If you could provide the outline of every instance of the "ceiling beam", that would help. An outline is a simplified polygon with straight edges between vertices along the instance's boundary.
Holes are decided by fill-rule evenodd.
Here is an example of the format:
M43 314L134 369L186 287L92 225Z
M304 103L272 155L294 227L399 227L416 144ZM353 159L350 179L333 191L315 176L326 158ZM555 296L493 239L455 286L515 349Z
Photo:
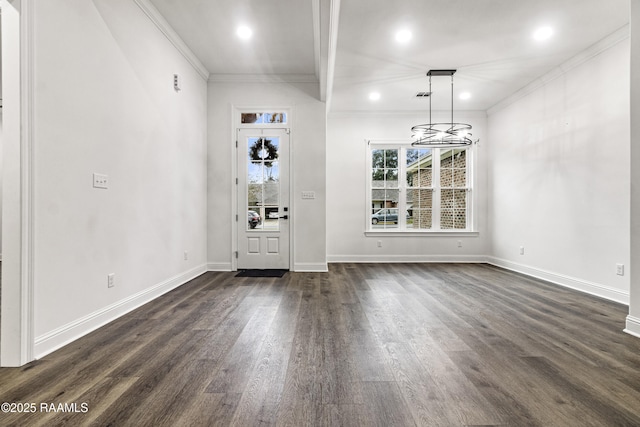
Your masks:
M328 111L330 105L334 74L336 52L337 48L340 8L340 0L313 0L314 50L315 57L316 75L318 79L320 88L320 100L326 102Z

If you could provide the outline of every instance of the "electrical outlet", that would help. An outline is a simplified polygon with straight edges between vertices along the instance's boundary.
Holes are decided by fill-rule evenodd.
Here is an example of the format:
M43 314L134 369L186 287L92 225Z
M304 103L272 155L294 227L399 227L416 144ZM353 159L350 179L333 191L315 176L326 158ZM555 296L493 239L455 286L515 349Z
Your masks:
M108 274L107 278L107 282L108 288L111 288L115 286L115 273L110 273L112 274Z
M188 251L184 251L184 259L185 261L188 260Z
M104 189L108 189L108 176L104 174L93 173L93 187L95 188Z
M380 248L382 247L382 242L383 241L379 240L377 242L377 247Z
M457 242L457 247L460 248L462 247L462 242L463 241L459 240Z
M616 274L622 276L624 276L624 264L616 264Z
M520 246L520 255L524 255L525 254L525 250L524 246Z

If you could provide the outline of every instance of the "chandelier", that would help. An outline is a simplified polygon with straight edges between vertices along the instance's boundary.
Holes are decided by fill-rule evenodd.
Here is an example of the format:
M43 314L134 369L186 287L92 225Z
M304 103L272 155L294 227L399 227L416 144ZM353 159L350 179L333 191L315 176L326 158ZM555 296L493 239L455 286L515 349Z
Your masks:
M473 126L463 123L454 123L453 118L453 76L457 70L430 70L426 73L429 78L429 92L422 92L417 96L429 97L429 123L416 125L411 128L413 141L412 146L432 148L448 148L467 147L472 144L471 135L470 131ZM431 83L432 76L451 76L451 121L448 123L433 123L431 116L431 100L432 96Z

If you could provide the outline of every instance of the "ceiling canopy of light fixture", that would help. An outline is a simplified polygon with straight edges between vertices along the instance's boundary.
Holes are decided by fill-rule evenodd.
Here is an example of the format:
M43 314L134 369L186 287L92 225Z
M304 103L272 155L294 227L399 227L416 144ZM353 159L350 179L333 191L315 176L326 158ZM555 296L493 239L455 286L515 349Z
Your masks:
M470 130L473 129L471 125L463 123L454 123L453 118L453 76L457 70L445 69L438 70L430 70L426 73L429 78L429 92L419 92L424 97L429 97L429 123L416 125L411 128L413 141L412 145L415 146L433 148L450 148L469 147L472 143ZM431 116L432 115L431 100L433 93L431 89L431 80L433 76L451 76L451 121L448 123L433 123Z

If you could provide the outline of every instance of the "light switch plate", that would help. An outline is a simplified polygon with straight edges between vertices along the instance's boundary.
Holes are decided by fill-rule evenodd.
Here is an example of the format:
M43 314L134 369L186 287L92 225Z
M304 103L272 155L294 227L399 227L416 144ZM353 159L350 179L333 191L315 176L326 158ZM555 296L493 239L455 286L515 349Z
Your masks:
M313 191L302 191L302 199L315 199L315 192Z

